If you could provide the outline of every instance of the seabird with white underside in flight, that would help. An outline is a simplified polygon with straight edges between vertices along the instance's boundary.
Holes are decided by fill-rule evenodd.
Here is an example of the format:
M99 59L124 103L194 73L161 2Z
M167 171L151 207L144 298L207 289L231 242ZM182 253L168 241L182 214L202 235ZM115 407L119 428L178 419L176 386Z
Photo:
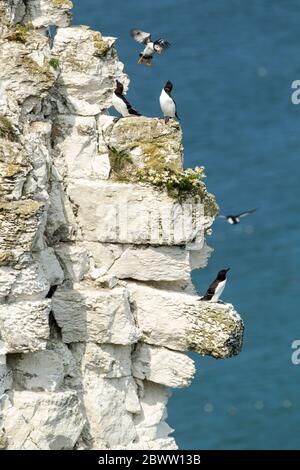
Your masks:
M166 124L168 122L170 118L175 118L179 119L178 115L177 114L177 108L175 100L172 98L171 93L173 86L172 82L168 80L166 84L162 90L159 100L160 102L160 106L164 116Z
M152 41L151 34L138 29L131 29L130 32L131 35L137 42L145 45L144 49L140 55L138 62L138 64L142 64L145 59L147 65L150 66L152 60L155 53L161 54L162 51L170 47L171 45L169 42L162 38L156 39L158 40Z
M141 116L141 114L133 108L123 95L123 92L124 88L122 83L117 80L116 83L116 88L113 94L112 103L112 104L116 110L120 113L122 117L130 116L134 115L135 116Z
M226 218L228 223L232 225L235 225L240 223L240 219L251 214L257 210L257 208L246 211L245 211L236 215L226 215L228 216L223 215L219 215L220 218Z
M229 268L219 271L216 278L209 287L205 295L201 298L198 300L205 301L218 302L220 297L222 294L226 285L227 280L226 276L227 272L231 269Z

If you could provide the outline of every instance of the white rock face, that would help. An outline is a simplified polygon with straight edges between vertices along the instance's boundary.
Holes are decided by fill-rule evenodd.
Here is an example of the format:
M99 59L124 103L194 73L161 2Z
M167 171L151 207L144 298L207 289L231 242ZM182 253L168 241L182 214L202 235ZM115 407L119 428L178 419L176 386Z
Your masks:
M154 247L150 246L140 247L134 246L126 249L122 254L115 262L109 271L115 274L118 278L123 279L130 278L142 281L186 281L190 276L189 253L182 247Z
M79 208L79 217L82 224L86 240L91 242L147 244L158 245L184 245L190 242L201 239L203 244L204 230L203 213L203 205L192 200L183 204L178 203L165 194L151 188L140 185L88 180L77 180L67 188L69 196Z
M55 253L61 264L64 269L65 277L75 282L81 281L89 269L89 260L87 252L84 248L70 243L62 243L55 247Z
M47 27L50 25L54 25L62 27L70 25L71 17L70 10L73 6L71 0L30 0L28 3L26 16L25 17L25 21L31 21L34 27L40 28L41 27Z
M60 77L58 81L59 91L66 97L70 110L75 114L83 116L95 116L111 106L112 94L115 86L116 78L127 86L128 82L127 78L123 73L123 64L117 61L112 50L114 42L114 38L103 38L99 32L95 32L84 26L74 26L69 28L62 28L58 30L54 43L53 54L59 57L60 63Z
M205 267L212 250L204 240L218 210L214 198L204 189L184 199L151 185L130 180L130 172L171 172L175 176L182 172L183 155L182 132L178 123L143 117L117 120L108 114L116 81L121 81L126 92L129 81L116 54L114 38L107 38L85 26L71 26L71 1L65 0L0 0L0 449L22 450L107 449L176 449L177 445L166 422L169 387L189 387L195 372L194 362L183 352L192 351L222 359L238 353L242 344L243 324L232 305L199 302L191 279L191 270ZM57 34L50 41L46 29L52 25L57 26Z
M139 440L146 441L155 441L158 439L167 439L169 434L173 430L163 421L167 418L166 405L170 394L168 390L165 386L145 381L143 384L143 389L140 401L142 410L142 412L136 417L135 422ZM173 447L168 448L176 448L175 442L173 440ZM167 445L171 445L170 441Z
M34 353L24 354L20 357L13 355L9 357L9 365L13 374L14 387L23 390L27 390L38 391L42 390L49 391L53 391L58 390L61 385L62 387L64 376L64 371L63 364L59 355L54 351L45 350Z
M133 418L135 414L140 412L140 405L136 390L136 386L132 377L116 378L107 379L99 376L94 370L87 370L83 379L83 384L85 391L83 395L83 402L88 424L83 433L83 439L90 444L91 448L97 449L102 448L113 448L120 445L126 446L136 439L136 431Z
M76 392L70 391L49 393L25 391L15 392L10 400L9 395L2 400L3 426L5 430L5 435L8 442L7 450L17 450L21 449L28 450L51 450L68 449L73 448L82 430L85 421L82 414L81 405Z
M116 288L112 290L99 289L80 287L76 290L66 289L61 289L57 290L52 299L52 310L58 325L62 330L62 335L63 341L67 343L82 342L108 343L125 345L134 343L139 339L140 333L135 324L128 300L128 292L123 288Z
M0 340L0 396L2 396L6 391L7 390L11 388L12 384L12 379L11 372L7 366L6 361L5 347L1 346L2 342ZM1 421L0 419L0 423L1 425Z
M95 343L90 342L88 343L74 343L70 346L73 355L83 375L86 370L92 370L100 376L107 378L118 378L131 376L131 369L132 365L131 354L131 346L124 346L109 344L100 345Z
M48 316L50 311L50 301L45 300L41 301L29 301L15 302L11 304L0 305L0 326L1 338L6 353L17 353L37 351L45 349L47 340L49 336Z
M172 351L168 349L149 345L144 343L140 343L135 351L133 355L133 376L142 380L146 379L149 381L175 388L178 387L180 388L189 386L193 378L195 371L194 361L182 353L176 351Z

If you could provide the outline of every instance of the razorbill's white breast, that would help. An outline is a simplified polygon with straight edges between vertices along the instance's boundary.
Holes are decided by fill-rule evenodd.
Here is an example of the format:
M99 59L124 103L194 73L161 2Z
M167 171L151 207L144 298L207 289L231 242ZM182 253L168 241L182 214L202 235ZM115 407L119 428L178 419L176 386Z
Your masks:
M226 275L230 268L229 268L219 271L216 278L209 287L205 295L200 299L198 300L202 300L214 302L218 302L219 299L223 292L227 282Z
M165 122L167 123L170 118L178 118L177 111L176 103L173 98L172 99L171 93L173 86L172 82L168 81L162 90L159 100L161 109L165 118Z

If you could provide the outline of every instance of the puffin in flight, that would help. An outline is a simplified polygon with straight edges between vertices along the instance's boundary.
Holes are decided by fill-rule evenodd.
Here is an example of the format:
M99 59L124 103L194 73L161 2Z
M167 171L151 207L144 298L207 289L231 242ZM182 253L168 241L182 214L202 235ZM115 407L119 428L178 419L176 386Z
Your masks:
M201 298L198 300L205 301L218 302L220 297L222 294L224 290L227 280L226 276L228 271L231 269L229 268L225 269L222 269L222 270L218 272L216 279L212 282L207 291L205 295Z
M142 64L145 59L146 64L150 66L155 52L159 54L164 50L170 47L171 45L169 42L162 38L156 39L158 40L153 41L150 33L145 32L138 29L131 29L130 32L131 35L137 42L145 45L144 49L140 55L138 62L138 64Z
M240 218L242 218L249 215L257 210L256 208L246 211L245 211L236 215L226 215L228 216L223 215L219 215L220 218L226 218L228 223L232 225L239 224L240 222Z
M122 83L117 80L116 83L116 88L113 94L112 103L112 104L117 111L124 117L133 115L136 116L141 116L141 114L133 108L123 95L123 92L124 88Z
M162 90L159 100L160 102L160 106L163 113L165 119L165 123L167 123L168 122L170 118L175 118L179 119L177 112L176 102L174 100L171 95L171 90L172 92L173 85L171 81L167 81L167 82Z

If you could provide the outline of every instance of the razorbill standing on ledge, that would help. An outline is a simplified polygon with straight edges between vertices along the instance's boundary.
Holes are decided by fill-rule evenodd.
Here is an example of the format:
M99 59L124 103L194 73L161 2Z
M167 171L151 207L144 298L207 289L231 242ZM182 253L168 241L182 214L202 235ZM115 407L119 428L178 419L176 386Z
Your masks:
M246 211L236 215L226 215L228 216L221 215L218 217L222 218L226 218L228 223L233 225L241 223L240 222L240 218L247 216L252 213L256 211L258 209L251 209L253 210Z
M225 287L227 280L226 278L227 272L231 269L229 268L219 271L216 278L209 287L205 295L201 298L199 300L215 302L219 302L218 301Z
M165 118L165 122L167 123L168 122L170 118L175 118L179 119L177 112L176 102L174 100L171 95L171 90L172 92L173 85L171 81L167 81L167 82L163 89L162 90L159 100L161 109Z
M170 43L162 38L160 38L155 41L152 40L150 33L144 32L138 29L131 29L130 33L134 40L145 45L144 49L140 55L138 62L138 64L142 64L145 59L146 64L150 66L155 52L159 54L165 49L169 48L171 45Z
M137 116L141 116L141 114L136 111L130 104L123 95L123 90L124 88L122 84L117 79L116 84L116 88L113 94L112 103L115 109L124 117L133 115Z

